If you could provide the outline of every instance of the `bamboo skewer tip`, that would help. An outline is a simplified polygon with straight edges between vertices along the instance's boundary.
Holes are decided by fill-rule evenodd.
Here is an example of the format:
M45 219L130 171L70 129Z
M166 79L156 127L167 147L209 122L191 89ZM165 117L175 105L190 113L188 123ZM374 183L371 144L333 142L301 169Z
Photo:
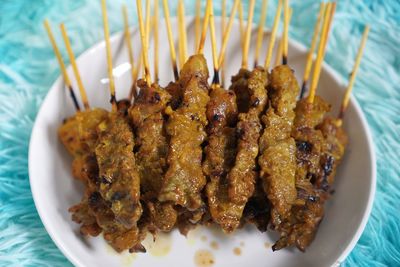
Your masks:
M303 76L303 80L301 89L300 98L301 99L302 99L305 93L307 87L307 83L310 75L312 66L314 53L316 46L320 30L323 23L323 18L326 6L326 3L322 2L320 5L320 7L316 22L315 23L313 35L310 48L307 57L305 69Z
M147 36L143 19L142 9L141 0L136 0L138 16L139 24L140 35L142 47L143 61L144 68L145 72L145 79L148 86L149 87L151 87L151 81L149 65L148 57Z
M167 29L168 40L169 44L171 61L172 61L174 77L176 82L179 78L179 74L177 66L176 58L176 54L173 37L170 19L170 15L169 8L167 0L162 0L164 13L165 22Z
M326 8L325 10L323 26L320 39L317 56L315 63L310 91L307 100L307 102L311 104L313 103L317 87L321 70L323 59L324 59L326 43L327 36L329 29L329 22L332 18L332 12L331 14L332 7L332 3L328 3Z
M269 69L271 60L272 58L273 49L275 44L276 35L278 27L279 21L281 14L282 4L282 0L279 0L278 3L277 9L276 11L272 29L271 32L270 39L264 65L264 67L267 71Z
M338 118L341 121L343 118L349 102L352 90L354 86L355 80L360 64L363 54L364 49L368 38L368 36L370 29L369 25L367 25L364 30L360 44L352 71L350 77L348 85L345 92L341 106L339 113Z
M82 82L78 67L75 60L75 56L72 49L67 33L65 25L61 22L60 27L61 33L67 50L72 68L77 82L81 97L83 105L86 110L89 110L90 108L87 96L86 91Z
M114 111L118 110L117 109L115 90L115 86L113 72L113 68L112 57L110 40L109 33L109 27L107 13L106 0L101 0L101 5L103 22L104 26L104 35L106 47L107 70L108 71L109 85L111 97L110 101L112 105L112 110Z
M248 52L250 43L252 26L253 15L254 15L255 0L250 0L250 3L248 13L248 19L244 42L242 54L242 68L247 68L248 64Z

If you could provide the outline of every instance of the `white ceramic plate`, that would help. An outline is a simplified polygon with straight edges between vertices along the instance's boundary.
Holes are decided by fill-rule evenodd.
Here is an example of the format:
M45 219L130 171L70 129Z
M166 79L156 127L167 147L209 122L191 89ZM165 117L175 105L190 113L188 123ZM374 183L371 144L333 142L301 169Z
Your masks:
M57 130L63 119L75 113L70 97L64 87L61 77L53 85L44 101L36 119L31 138L29 156L29 170L32 192L38 212L49 234L60 249L73 264L80 266L197 266L196 258L205 251L210 252L215 266L327 266L336 265L343 261L355 245L364 228L371 210L375 189L375 161L372 142L366 121L356 101L352 98L343 124L351 140L344 159L338 171L334 188L336 193L326 206L326 213L315 240L304 254L294 249L286 249L273 253L270 247L277 237L274 233L261 234L254 227L248 226L230 235L224 235L220 230L201 228L195 230L186 238L175 231L167 235L161 235L154 245L149 237L145 242L149 253L143 254L115 253L105 242L102 237L92 238L83 238L79 233L79 225L71 221L71 217L67 209L80 201L83 189L80 183L71 177L71 158L57 139ZM109 108L109 96L106 69L105 46L102 41L78 57L79 68L87 91L91 106ZM116 34L111 38L118 99L126 97L131 84L127 51L121 34ZM331 103L336 114L345 88L344 84L331 68L325 65L322 71L318 93ZM241 60L239 26L235 23L226 55L226 81L229 85L229 77L238 71ZM173 79L165 26L160 24L160 84L165 85ZM290 41L289 62L301 82L307 49L297 43ZM188 47L193 51L193 20L188 18ZM211 52L208 36L205 53L210 69L212 69ZM139 36L136 30L131 33L138 54ZM253 62L253 57L255 34L254 30L249 62ZM267 47L268 33L265 33L263 49ZM216 19L216 29L219 37L220 20ZM173 19L172 25L175 30L178 24ZM150 47L151 63L153 53ZM73 77L71 69L69 77ZM205 260L204 255L199 257Z

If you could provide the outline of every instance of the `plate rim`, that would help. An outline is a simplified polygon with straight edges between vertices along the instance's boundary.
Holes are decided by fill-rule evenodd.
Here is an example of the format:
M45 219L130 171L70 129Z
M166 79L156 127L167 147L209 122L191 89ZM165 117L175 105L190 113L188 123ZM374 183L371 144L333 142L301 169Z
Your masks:
M351 104L354 105L355 111L359 116L362 125L365 131L367 141L370 152L369 160L371 161L371 181L367 204L360 222L350 241L336 260L329 265L331 266L339 266L347 257L354 248L364 231L369 218L371 214L376 192L376 184L377 180L376 173L376 157L375 148L370 127L362 109L352 93L350 100ZM32 176L33 168L31 163L34 156L32 150L32 141L36 136L38 125L37 120L43 112L43 105L49 96L53 89L58 83L62 83L63 77L62 79L61 72L57 79L52 83L43 100L38 111L33 125L29 142L28 153L28 166L29 182L33 200L36 210L45 229L56 246L71 263L76 266L84 266L69 249L66 248L61 240L50 230L43 211L37 202L37 197L35 197L38 193L34 184ZM335 80L340 84L343 84L343 77L332 67L323 60L322 68ZM76 58L77 62L82 58L105 45L105 41L101 40L85 50ZM289 44L299 51L306 52L307 50L306 46L296 40L289 38ZM117 39L121 38L124 33L123 31L117 31L110 36L110 42L113 42ZM193 23L194 16L187 16L188 24ZM270 28L264 27L264 33L270 33ZM132 30L131 26L131 33L137 31L137 29ZM220 19L220 16L215 16L216 20ZM234 20L234 24L238 24L238 22ZM176 19L175 17L171 17L171 19ZM71 66L68 64L67 69Z

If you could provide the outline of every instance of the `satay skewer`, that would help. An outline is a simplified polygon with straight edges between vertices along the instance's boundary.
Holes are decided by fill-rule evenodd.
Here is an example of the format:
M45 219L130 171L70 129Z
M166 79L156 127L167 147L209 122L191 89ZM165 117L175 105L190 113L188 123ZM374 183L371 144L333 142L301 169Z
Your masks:
M106 48L107 69L108 73L109 83L109 87L111 95L111 97L110 101L112 105L112 110L115 111L117 110L116 96L115 93L115 85L113 73L113 67L111 49L110 41L109 36L109 28L107 15L106 0L101 0L101 4L102 14L104 29L104 33Z
M49 23L47 19L45 19L43 23L48 35L50 42L52 46L57 59L62 73L65 84L68 89L74 105L76 110L80 112L80 107L78 102L66 69L63 59L59 50L53 34Z
M159 60L159 32L158 28L159 24L159 2L158 0L154 0L154 7L153 24L154 44L154 79L156 83L158 82L159 78L159 64L158 66Z
M355 63L353 67L348 85L343 98L340 110L338 116L339 124L342 124L342 121L350 99L351 92L353 88L355 81L355 80L359 67L363 53L367 40L370 28L369 26L366 26L364 30L360 45L357 54L355 61Z
M268 0L263 0L262 3L261 14L258 26L257 35L256 47L255 52L254 66L255 68L258 64L258 60L260 53L261 48L263 40L264 32L264 26L267 16L267 14Z
M248 20L247 25L244 42L242 54L242 68L247 68L248 66L248 53L250 42L251 37L252 23L254 12L255 0L250 0L249 8L248 13Z
M173 37L170 19L170 14L169 10L168 1L167 0L163 0L163 6L164 12L165 22L167 29L168 40L170 49L170 55L172 63L173 70L175 81L178 81L179 77L179 74L176 59L176 54Z
M289 7L289 0L284 0L284 24L283 39L282 58L282 63L283 65L287 65L288 57L288 46L289 22L289 12L290 14Z
M313 73L313 77L309 94L307 99L308 103L313 103L318 83L324 57L325 53L326 41L329 30L329 22L333 17L331 12L332 8L332 3L328 3L326 8L325 10L324 21L319 44L317 58L316 57L315 65Z
M149 88L151 85L151 79L149 66L148 53L148 45L146 41L147 39L147 32L145 32L145 27L143 19L142 8L141 0L136 0L138 17L139 23L140 34L142 47L142 51L144 68L145 79L148 86Z
M282 0L279 0L274 20L273 25L271 32L270 40L266 56L264 66L264 67L267 71L269 69L272 57L272 54L275 43L276 35L278 27L280 17L281 13L282 5Z
M280 64L283 64L283 52L284 38L281 37L281 38L278 45L277 52L275 57L275 61L274 66L276 66ZM291 8L289 8L289 24L290 26L291 16L292 18L293 9Z
M75 60L75 56L72 50L70 42L67 34L66 29L63 23L60 23L60 28L69 57L72 67L78 86L84 107L87 110L91 109L90 108L85 89L82 81L81 78L78 67Z
M320 7L317 19L314 27L314 31L312 39L311 44L307 57L305 69L303 77L302 87L301 88L300 99L302 99L306 90L307 83L310 76L313 61L314 51L316 47L319 34L321 26L322 26L324 13L326 7L326 3L322 2L320 5Z

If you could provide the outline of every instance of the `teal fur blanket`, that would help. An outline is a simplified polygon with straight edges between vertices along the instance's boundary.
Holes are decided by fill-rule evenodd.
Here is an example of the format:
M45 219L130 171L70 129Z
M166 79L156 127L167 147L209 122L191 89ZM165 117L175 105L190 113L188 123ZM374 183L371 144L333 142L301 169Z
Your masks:
M28 147L31 130L38 110L48 90L60 73L57 63L41 22L47 17L54 23L65 22L68 28L74 51L80 53L102 39L103 33L99 0L0 0L0 266L67 266L71 265L54 244L41 223L33 202L28 179ZM337 11L326 57L327 62L346 80L352 66L365 23L371 25L371 31L354 90L354 94L367 118L374 139L376 150L378 180L376 197L371 216L362 237L343 265L348 266L400 266L400 64L400 2L396 0L338 0ZM317 0L291 0L294 11L289 36L309 46L312 30L319 4ZM113 33L122 30L121 6L123 2L127 4L131 14L135 13L134 0L108 0L110 25ZM267 26L271 25L276 4L276 0L270 0ZM194 1L186 0L187 14L194 14ZM254 21L258 21L262 0L258 0ZM216 14L220 13L218 4Z

